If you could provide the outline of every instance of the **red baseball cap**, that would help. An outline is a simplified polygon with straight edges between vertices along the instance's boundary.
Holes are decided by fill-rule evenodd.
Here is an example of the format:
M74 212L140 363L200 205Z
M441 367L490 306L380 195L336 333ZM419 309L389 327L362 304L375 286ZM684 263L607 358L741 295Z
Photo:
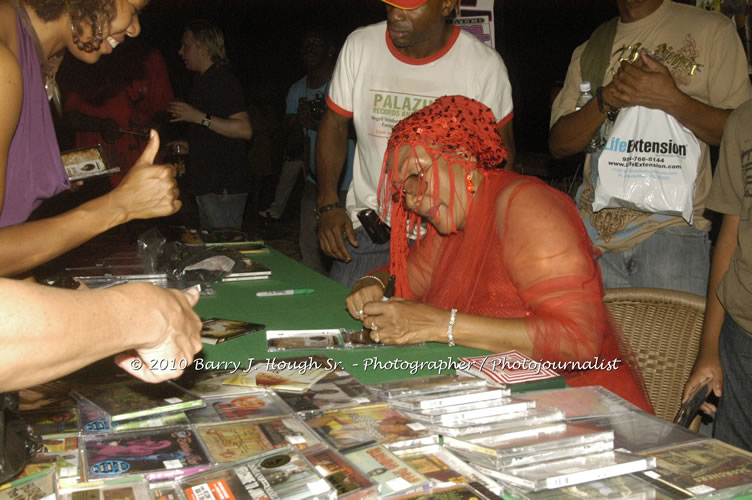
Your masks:
M403 9L409 10L417 8L421 6L427 2L427 0L382 0L383 2L398 8Z

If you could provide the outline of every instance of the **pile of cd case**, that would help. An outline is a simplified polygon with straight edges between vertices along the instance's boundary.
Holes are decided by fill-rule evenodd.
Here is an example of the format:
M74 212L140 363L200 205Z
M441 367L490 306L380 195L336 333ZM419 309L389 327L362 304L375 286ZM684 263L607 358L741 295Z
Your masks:
M559 422L558 423L521 427L504 432L483 433L457 437L445 436L444 445L465 459L473 463L498 470L552 460L613 450L614 444L614 432L588 425Z

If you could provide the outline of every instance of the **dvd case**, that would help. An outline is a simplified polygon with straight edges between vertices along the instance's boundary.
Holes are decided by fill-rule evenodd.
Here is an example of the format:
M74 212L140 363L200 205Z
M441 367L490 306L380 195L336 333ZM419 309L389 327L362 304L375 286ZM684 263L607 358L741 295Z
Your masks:
M267 350L271 352L294 350L329 349L353 349L369 347L380 347L384 345L373 342L365 341L362 337L353 335L350 331L343 329L320 329L318 330L270 330L266 332Z
M654 468L656 464L655 458L612 451L551 461L518 467L507 468L499 471L478 465L479 470L496 479L505 483L529 490L537 491L557 488L648 470Z
M182 426L112 434L104 433L83 436L81 449L84 462L85 480L90 481L128 475L143 474L148 475L157 472L167 472L159 476L179 475L182 469L210 464L209 456L191 427Z
M561 411L550 408L548 409L534 409L518 413L512 413L504 414L494 417L495 421L487 423L475 423L456 426L434 425L429 426L431 430L445 436L461 436L489 432L501 432L517 428L521 426L531 426L562 421L564 416Z
M739 487L745 485L752 488L752 454L715 439L705 439L697 441L641 453L641 455L656 457L659 466L653 471L645 472L644 476L675 491L691 496L697 496L710 494L722 489Z
M203 424L196 426L197 432L207 449L213 460L218 463L225 463L250 457L279 448L291 445L302 450L322 444L321 440L307 427L295 417L284 417L258 420L235 421L218 424Z
M324 447L304 452L305 456L318 472L336 491L338 500L355 500L375 497L378 492L378 485L361 472L341 454L329 447Z
M427 429L423 424L411 420L399 412L384 404L376 406L358 407L325 411L304 412L300 414L305 423L336 449L343 451L369 443L376 442L383 444L392 450L403 448L435 444L439 442L438 434Z
M465 375L436 375L432 376L405 379L377 384L369 385L368 388L384 399L389 399L407 396L418 396L436 393L481 389L487 387L487 382L476 377Z
M151 384L127 375L128 376L116 377L116 381L98 384L76 384L73 394L76 399L87 402L108 414L112 422L119 422L159 414L175 412L204 406L203 400L170 383Z
M318 473L300 452L290 447L286 447L229 465L217 467L208 471L182 478L177 481L178 487L187 500L261 499L321 500L336 498L336 492Z
M421 447L393 451L399 458L429 479L434 488L451 486L455 484L479 483L496 495L502 495L503 487L489 477L481 473L454 454L450 450L439 445L432 445Z
M400 398L394 398L390 399L389 404L394 407L399 409L412 410L438 408L483 401L494 401L498 403L502 402L504 398L509 396L509 390L501 388L483 388L472 390L430 394L413 396L407 396Z
M201 424L246 419L290 416L293 412L289 407L273 390L256 389L253 393L209 398L204 398L205 407L187 412L187 418L194 424Z
M495 469L525 465L544 461L560 459L591 453L613 450L614 435L612 431L607 431L600 428L582 424L562 423L563 424L545 425L520 429L504 433L484 433L457 437L445 436L444 445L471 462Z
M346 452L345 457L357 467L359 471L379 484L379 496L383 498L394 494L411 492L428 484L428 479L404 462L380 444L371 444Z

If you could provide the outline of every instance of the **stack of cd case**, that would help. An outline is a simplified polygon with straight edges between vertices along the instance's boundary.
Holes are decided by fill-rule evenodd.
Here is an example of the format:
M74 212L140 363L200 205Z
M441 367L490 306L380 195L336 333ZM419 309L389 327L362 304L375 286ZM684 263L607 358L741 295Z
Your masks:
M561 422L552 424L524 427L504 432L483 433L457 437L448 436L444 438L444 445L471 463L499 470L510 467L515 467L553 460L613 450L614 444L614 433L594 426Z
M401 387L398 383L384 384L373 389L387 398L389 404L414 421L422 423L434 432L447 436L458 436L483 432L499 431L524 425L534 425L562 420L563 414L555 409L536 410L534 401L509 398L510 392L507 388L486 385L485 381L469 377L443 376L441 377L427 377L418 382L415 387L409 387L409 381L403 381ZM464 390L457 390L448 377L453 377ZM441 383L435 379L443 378Z
M399 380L377 384L369 385L368 388L380 397L386 400L396 399L395 398L416 396L451 391L449 390L458 391L480 389L487 387L487 382L476 377L459 375L437 375L431 376Z
M648 457L615 451L600 452L558 460L553 460L499 470L477 465L478 470L501 482L527 490L538 491L558 488L653 469L656 465L656 458Z

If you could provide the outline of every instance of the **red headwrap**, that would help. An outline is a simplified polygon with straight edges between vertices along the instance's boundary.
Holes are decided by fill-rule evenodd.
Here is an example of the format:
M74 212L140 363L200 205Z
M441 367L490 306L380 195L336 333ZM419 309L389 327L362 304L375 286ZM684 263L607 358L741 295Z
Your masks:
M406 235L418 229L421 217L413 212L408 212L403 204L401 188L405 179L399 177L398 155L403 145L410 145L410 157L417 155L414 147L422 145L432 160L432 168L436 167L437 158L442 157L448 165L457 164L465 170L467 190L474 191L468 174L475 169L485 176L493 169L498 168L507 154L497 130L497 121L491 109L478 101L462 96L442 96L430 105L414 113L401 121L393 128L384 157L378 195L381 214L385 218L390 211L392 232L390 262L390 272L397 275L397 294L402 297L413 298L406 279L408 240ZM451 228L456 231L452 215L455 198L454 183L450 168L450 180L451 192L449 214ZM432 174L434 206L438 205L439 187L439 176ZM432 238L437 234L435 228L429 224L425 237ZM419 194L425 191L425 180L421 180ZM391 156L391 170L387 168Z

